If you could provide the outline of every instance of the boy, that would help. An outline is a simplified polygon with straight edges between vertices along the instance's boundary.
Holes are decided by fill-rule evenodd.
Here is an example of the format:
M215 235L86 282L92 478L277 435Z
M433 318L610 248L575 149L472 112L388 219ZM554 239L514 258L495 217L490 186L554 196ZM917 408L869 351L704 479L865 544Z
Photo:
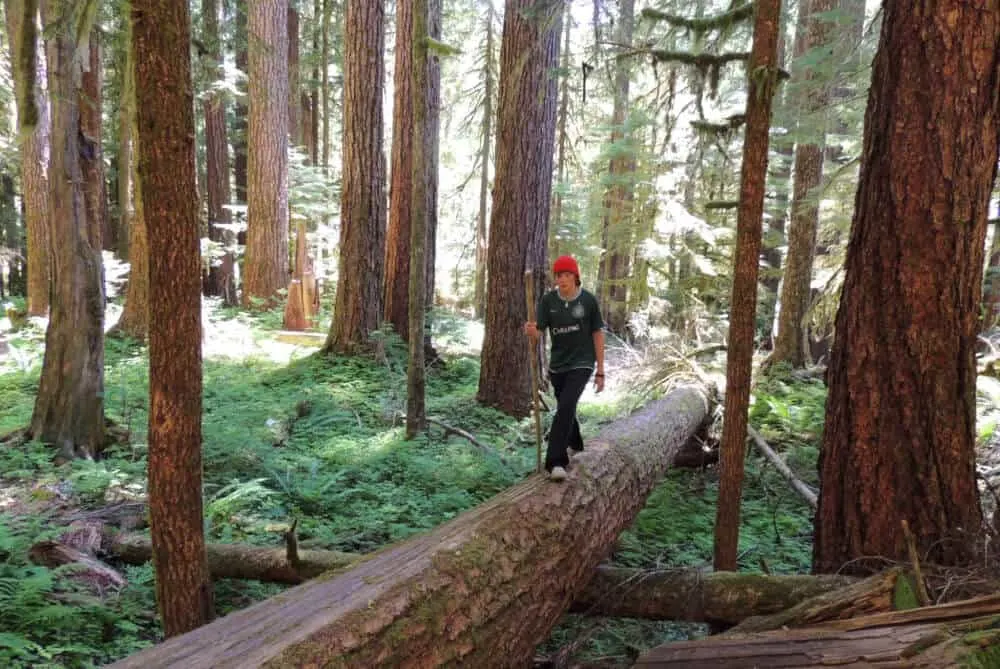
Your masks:
M534 342L542 330L549 329L551 342L549 373L557 401L557 411L550 431L545 466L552 481L565 481L569 457L568 448L579 454L584 448L576 413L578 401L592 373L595 377L595 388L598 393L604 389L604 325L597 300L593 294L581 287L580 274L577 262L571 256L563 255L552 264L557 288L542 295L537 308L536 321L527 322L523 330Z

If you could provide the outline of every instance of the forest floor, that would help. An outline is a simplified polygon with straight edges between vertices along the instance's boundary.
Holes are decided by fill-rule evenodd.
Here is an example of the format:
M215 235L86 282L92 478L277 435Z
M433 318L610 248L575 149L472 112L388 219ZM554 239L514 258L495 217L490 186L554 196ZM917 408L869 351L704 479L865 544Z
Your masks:
M428 414L467 431L505 458L494 457L436 427L411 442L404 440L401 413L405 408L405 347L397 337L385 332L385 360L315 356L323 332L300 338L281 333L279 313L252 316L206 303L203 419L206 531L210 541L281 545L283 531L296 519L300 546L366 553L436 525L480 503L530 474L536 461L532 420L516 420L475 403L481 323L442 313L434 319L434 340L446 363L428 375ZM35 443L0 450L0 662L11 667L90 667L120 658L158 640L151 566L114 565L128 582L124 588L81 594L69 568L47 569L32 564L27 553L34 543L60 535L53 515L67 509L90 509L145 497L147 378L146 348L129 341L109 340L106 346L106 414L130 433L129 443L111 449L104 460L53 464L50 449ZM634 525L622 535L610 559L616 565L643 568L710 568L718 474L711 468L673 471L650 497ZM740 569L778 573L808 573L811 553L812 512L771 466L752 452L748 455L740 545ZM823 422L825 387L819 379L770 378L757 383L750 421L804 481L816 486L816 455ZM668 641L704 635L701 625L566 616L537 654L544 657L572 645L572 659L625 667L642 651ZM584 434L642 404L679 367L676 350L653 342L639 349L612 341L609 356L609 388L601 396L588 389L580 408ZM0 337L8 346L0 355L0 435L28 424L37 387L45 324L39 321L13 333L8 322L0 319ZM226 613L281 591L280 585L221 580L215 585L219 612Z

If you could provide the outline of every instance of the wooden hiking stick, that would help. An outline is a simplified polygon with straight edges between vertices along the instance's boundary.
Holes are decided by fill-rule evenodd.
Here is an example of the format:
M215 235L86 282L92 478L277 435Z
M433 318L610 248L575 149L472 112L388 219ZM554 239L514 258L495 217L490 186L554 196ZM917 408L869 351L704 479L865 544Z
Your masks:
M532 405L534 416L536 439L536 471L542 472L542 437L541 420L538 399L539 392L537 338L528 337L528 348L531 376ZM527 314L527 320L534 322L536 318L535 309L533 271L529 269L525 271L524 278L526 294Z

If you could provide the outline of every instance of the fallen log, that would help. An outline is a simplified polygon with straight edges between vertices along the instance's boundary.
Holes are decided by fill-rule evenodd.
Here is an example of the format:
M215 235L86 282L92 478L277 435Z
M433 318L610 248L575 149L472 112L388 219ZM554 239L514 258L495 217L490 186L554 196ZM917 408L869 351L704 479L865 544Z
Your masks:
M699 387L681 387L637 413L608 425L574 461L568 480L559 485L538 474L428 533L381 550L344 572L309 582L118 662L114 667L254 667L258 666L425 667L460 664L471 667L524 667L530 663L535 646L545 638L613 546L620 532L634 520L649 494L668 467L673 453L696 431L709 412L708 392Z
M664 645L643 654L633 666L638 669L717 669L753 667L793 667L804 669L831 667L934 669L963 666L962 661L988 644L998 642L997 618L1000 613L1000 594L960 602L877 614L806 627L742 634L731 634ZM964 666L993 666L992 664L978 663Z
M339 569L354 563L362 557L356 554L335 551L296 549L294 558L290 559L287 548L253 546L241 544L226 544L208 543L207 547L209 570L213 578L247 579L289 584L299 584L332 570ZM143 564L151 559L152 549L150 538L132 535L117 535L104 545L104 550L126 564Z
M662 570L650 571L599 566L594 576L573 602L569 612L584 615L735 624L751 616L763 616L784 610L812 597L851 585L859 579L851 577L830 575L811 576L807 575L777 576L725 572L705 573L693 570ZM207 546L210 573L213 578L232 578L291 584L298 584L329 571L342 568L364 558L359 554L322 550L299 550L297 560L289 561L286 549L235 544L211 544ZM106 542L103 550L124 563L137 565L149 562L152 553L150 539L138 536L119 535Z
M903 571L899 568L893 568L859 581L845 588L822 594L802 602L786 610L767 616L749 617L727 632L727 636L750 632L764 631L786 627L799 627L892 610L896 583Z
M702 572L691 570L672 570L644 571L600 566L589 584L574 601L569 611L585 615L717 623L734 625L752 616L762 616L783 611L805 600L850 586L858 579L842 576L812 576L806 575L774 576L729 572Z
M747 431L752 443L789 483L796 492L815 510L818 506L818 497L815 491L795 475L789 467L752 426L748 426Z

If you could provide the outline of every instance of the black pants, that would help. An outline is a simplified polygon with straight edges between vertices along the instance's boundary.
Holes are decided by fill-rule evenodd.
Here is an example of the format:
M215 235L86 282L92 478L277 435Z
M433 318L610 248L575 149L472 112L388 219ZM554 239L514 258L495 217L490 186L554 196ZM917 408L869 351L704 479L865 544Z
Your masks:
M592 373L592 369L583 368L560 373L549 373L557 402L557 411L550 431L545 466L547 472L557 466L565 468L569 464L568 448L578 451L583 451L583 442L576 416L576 410L579 399Z

